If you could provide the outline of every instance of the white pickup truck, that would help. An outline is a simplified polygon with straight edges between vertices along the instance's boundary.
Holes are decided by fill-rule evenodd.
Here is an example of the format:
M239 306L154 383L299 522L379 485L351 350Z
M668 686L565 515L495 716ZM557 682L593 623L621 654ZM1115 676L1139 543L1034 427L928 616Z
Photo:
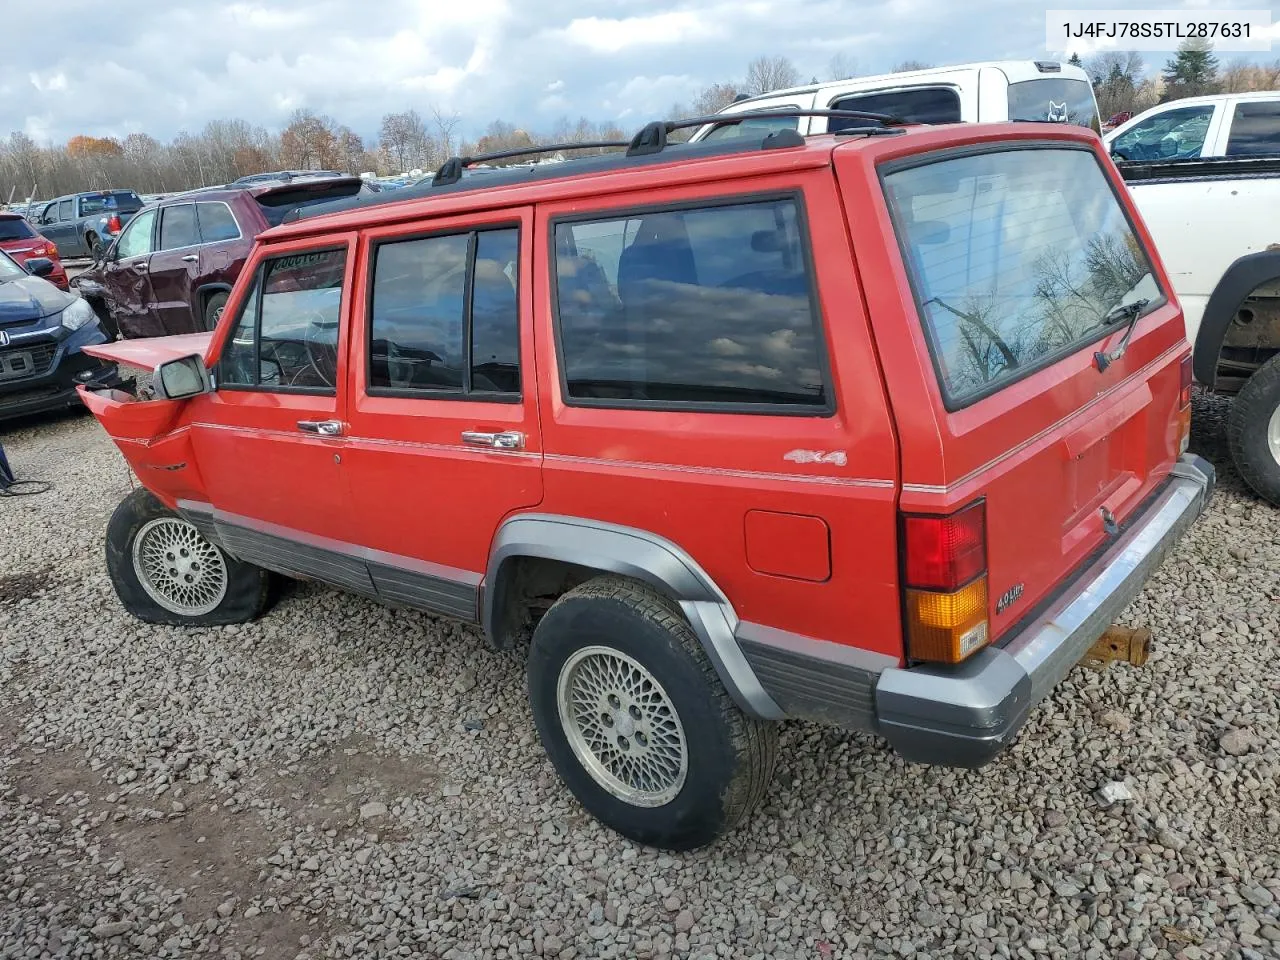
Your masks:
M1228 441L1235 464L1245 481L1261 496L1280 506L1280 156L1225 157L1118 163L1167 269L1185 314L1187 338L1192 343L1195 379L1208 390L1235 397L1228 419Z

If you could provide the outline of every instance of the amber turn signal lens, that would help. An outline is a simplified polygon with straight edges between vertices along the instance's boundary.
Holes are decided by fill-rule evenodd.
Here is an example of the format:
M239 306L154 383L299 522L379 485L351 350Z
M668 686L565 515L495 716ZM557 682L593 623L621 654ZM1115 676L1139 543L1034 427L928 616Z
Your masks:
M988 643L987 606L987 577L983 575L958 590L951 592L937 592L909 589L905 591L909 656L913 659L957 664Z

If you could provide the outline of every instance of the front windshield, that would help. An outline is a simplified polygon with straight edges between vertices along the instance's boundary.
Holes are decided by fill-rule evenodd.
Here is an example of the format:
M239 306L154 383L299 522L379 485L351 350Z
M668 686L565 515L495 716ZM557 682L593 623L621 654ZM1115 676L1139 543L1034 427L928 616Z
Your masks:
M6 254L0 251L0 282L6 282L27 277L28 275L24 269L19 266Z
M1149 258L1091 150L1042 148L1007 150L932 162L891 173L885 179L889 203L918 298L920 315L931 342L948 398L957 403L984 394L1041 363L1066 354L1101 335L1117 318L1115 307L1141 299L1156 303L1161 295Z

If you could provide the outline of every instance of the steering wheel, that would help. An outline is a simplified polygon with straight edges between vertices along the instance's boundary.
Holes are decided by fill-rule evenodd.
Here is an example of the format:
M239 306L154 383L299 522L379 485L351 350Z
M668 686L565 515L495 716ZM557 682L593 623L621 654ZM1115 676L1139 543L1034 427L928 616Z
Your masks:
M307 324L303 339L303 344L309 365L323 384L331 389L335 389L336 377L337 351L336 347L338 320L329 318L319 311L312 311L306 315ZM316 339L316 334L330 328L333 332L332 343ZM306 371L300 370L299 375Z

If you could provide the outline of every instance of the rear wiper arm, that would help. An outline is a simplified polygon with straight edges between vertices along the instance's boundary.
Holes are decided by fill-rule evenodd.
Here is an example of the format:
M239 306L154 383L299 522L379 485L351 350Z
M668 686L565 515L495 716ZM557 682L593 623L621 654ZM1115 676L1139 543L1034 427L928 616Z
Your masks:
M1103 372L1115 361L1124 356L1137 323L1144 310L1150 303L1149 299L1144 298L1113 307L1104 318L1104 325L1109 325L1118 321L1127 321L1127 327L1124 335L1119 344L1110 352L1100 351L1095 352L1094 357L1099 372Z

